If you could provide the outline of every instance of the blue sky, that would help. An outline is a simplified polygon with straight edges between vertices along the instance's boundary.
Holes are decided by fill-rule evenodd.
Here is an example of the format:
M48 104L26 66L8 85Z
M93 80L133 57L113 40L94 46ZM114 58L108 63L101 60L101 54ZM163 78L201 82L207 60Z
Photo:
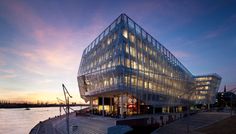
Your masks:
M56 101L56 97L63 97L61 83L65 83L70 92L74 95L72 101L83 102L79 96L79 92L76 79L78 69L83 49L94 39L117 17L122 13L125 13L140 25L168 49L195 75L206 74L215 72L222 76L221 90L225 83L229 88L236 87L236 51L236 1L228 0L201 0L189 1L175 0L171 1L163 0L142 0L107 1L77 0L73 1L51 0L33 0L35 1L27 0L0 0L0 93L0 100L25 101L35 101L40 100L52 102Z

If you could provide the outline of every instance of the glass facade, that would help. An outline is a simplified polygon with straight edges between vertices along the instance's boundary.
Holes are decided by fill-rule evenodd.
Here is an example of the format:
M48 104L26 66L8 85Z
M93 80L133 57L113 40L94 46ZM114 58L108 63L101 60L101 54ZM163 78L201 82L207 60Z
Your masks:
M195 102L195 104L211 104L215 102L217 91L219 87L221 81L221 77L219 75L215 74L208 74L210 75L195 76L194 78L196 82L196 86L194 96L193 94L192 98Z
M174 55L159 42L155 39L125 14L122 14L108 27L84 50L81 61L78 74L78 83L81 97L87 101L90 101L102 96L112 98L111 104L115 106L111 110L116 112L118 108L122 107L126 112L131 112L133 108L137 112L141 109L142 105L159 107L183 105L186 101L196 99L195 95L199 95L196 91L196 83L199 83L198 79L202 77L194 77L178 60ZM121 100L124 105L120 106ZM130 103L135 100L134 104ZM219 81L217 85L218 87L220 82ZM207 81L211 83L213 81ZM118 105L116 110L116 104Z

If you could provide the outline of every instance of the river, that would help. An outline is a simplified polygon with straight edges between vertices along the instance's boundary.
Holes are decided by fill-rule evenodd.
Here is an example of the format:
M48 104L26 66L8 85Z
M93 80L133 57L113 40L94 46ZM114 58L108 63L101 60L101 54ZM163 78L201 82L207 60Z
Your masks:
M47 107L43 108L32 108L29 110L25 110L24 108L8 109L0 109L0 134L28 134L33 127L40 121L42 121L47 119L50 117L54 117L60 114L59 111L59 107ZM82 107L73 107L73 109L77 110L81 108Z

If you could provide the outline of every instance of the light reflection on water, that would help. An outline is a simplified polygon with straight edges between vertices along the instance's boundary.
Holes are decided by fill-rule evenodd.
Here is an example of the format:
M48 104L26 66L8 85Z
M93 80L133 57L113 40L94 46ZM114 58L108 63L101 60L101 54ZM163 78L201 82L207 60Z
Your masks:
M10 109L0 109L0 134L28 134L33 127L40 121L42 121L47 119L50 117L54 117L60 114L59 111L59 107L48 107L44 108L32 108L29 110L25 110L24 108ZM81 108L82 107L73 107L73 109L77 110Z

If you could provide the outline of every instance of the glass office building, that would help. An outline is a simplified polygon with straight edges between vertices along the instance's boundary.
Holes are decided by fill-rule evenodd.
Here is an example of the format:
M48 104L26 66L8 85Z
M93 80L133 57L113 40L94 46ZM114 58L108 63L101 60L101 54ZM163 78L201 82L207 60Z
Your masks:
M128 114L136 114L147 113L151 110L155 112L181 112L188 101L195 102L198 100L203 100L197 96L202 96L202 92L198 93L196 83L202 84L199 79L204 77L192 75L190 71L184 67L180 61L167 49L125 14L121 14L118 18L99 35L84 51L82 56L77 78L81 97L86 101L90 101L91 107L110 113L123 114L124 112ZM211 93L210 97L213 96L219 86L221 78L217 75L208 78L215 79L207 81L211 85L213 81L214 88L209 87L205 95Z
M195 92L192 97L192 98L195 102L195 104L213 104L215 102L216 98L217 91L219 87L221 78L219 75L215 74L209 74L207 75L196 76L194 77L195 81Z

